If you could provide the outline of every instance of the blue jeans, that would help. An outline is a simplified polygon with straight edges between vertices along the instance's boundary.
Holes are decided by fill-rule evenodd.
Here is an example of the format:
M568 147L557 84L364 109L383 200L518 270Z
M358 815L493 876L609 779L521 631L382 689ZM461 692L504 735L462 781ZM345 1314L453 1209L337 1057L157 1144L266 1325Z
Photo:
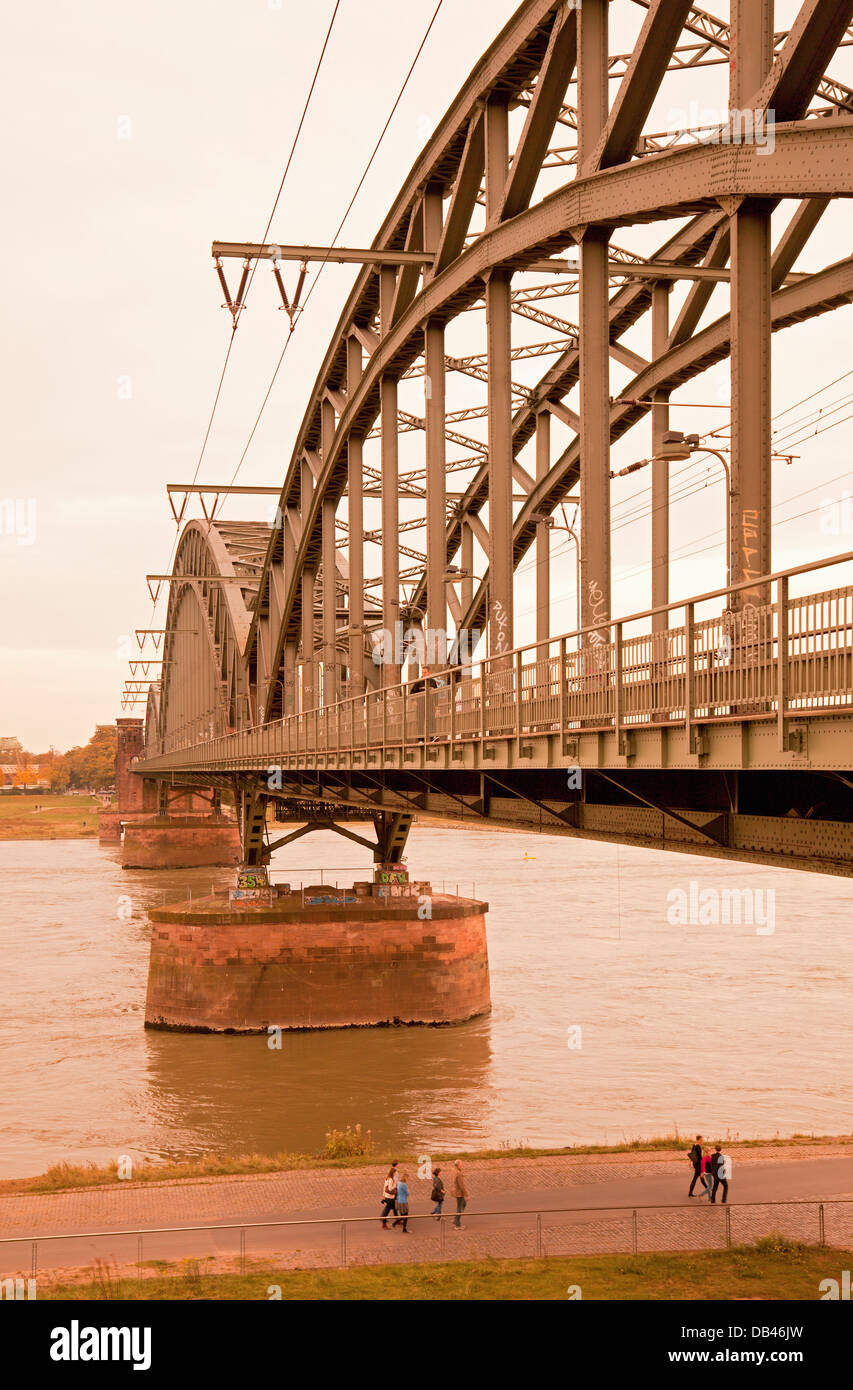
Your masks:
M441 1216L443 1207L443 1200L436 1203L431 1214L435 1216Z
M461 1216L467 1205L466 1199L462 1197L456 1197L457 1212L453 1224L458 1227L461 1226Z

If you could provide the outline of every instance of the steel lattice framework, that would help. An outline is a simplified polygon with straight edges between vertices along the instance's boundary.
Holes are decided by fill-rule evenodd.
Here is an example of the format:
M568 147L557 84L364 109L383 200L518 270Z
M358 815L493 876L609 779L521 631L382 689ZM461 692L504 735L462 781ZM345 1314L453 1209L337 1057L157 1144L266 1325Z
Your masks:
M583 630L611 620L611 445L651 413L655 460L652 478L652 605L656 630L668 619L668 465L660 456L671 392L724 358L732 358L730 608L768 603L771 556L771 348L773 332L853 302L853 259L804 274L794 268L831 200L853 195L853 91L826 74L838 49L850 43L853 0L804 0L789 32L774 31L772 0L731 0L731 26L684 0L616 0L646 12L632 53L612 55L608 41L609 0L526 0L477 64L404 181L349 294L311 394L278 500L277 525L189 521L178 547L165 632L162 682L149 699L149 755L363 695L370 684L399 682L399 666L370 661L370 632L404 623L436 631L488 628L492 663L515 648L513 577L526 554L536 548L536 640L550 638L548 517L570 496L581 505L580 617ZM717 128L666 135L647 128L667 75L716 64L729 65L729 113ZM675 228L648 257L619 247L619 230L669 220ZM454 355L449 341L461 323L482 325L481 351ZM621 340L648 315L652 350L646 359ZM797 200L789 225L773 245L770 216L783 200ZM730 312L703 323L712 294L721 285L730 286ZM533 385L512 379L515 365L541 358L547 369ZM276 259L276 248L215 244L220 254ZM633 375L616 400L611 397L611 358ZM401 407L413 378L423 382L423 412ZM366 527L364 499L381 498L380 525ZM553 451L551 424L569 427L570 442ZM677 317L670 313L672 287L690 285ZM535 473L521 464L518 453L533 440ZM474 578L474 543L486 554L484 573ZM413 444L423 438L420 458L404 467ZM370 574L369 556L379 550L380 573ZM464 382L472 397L458 404Z

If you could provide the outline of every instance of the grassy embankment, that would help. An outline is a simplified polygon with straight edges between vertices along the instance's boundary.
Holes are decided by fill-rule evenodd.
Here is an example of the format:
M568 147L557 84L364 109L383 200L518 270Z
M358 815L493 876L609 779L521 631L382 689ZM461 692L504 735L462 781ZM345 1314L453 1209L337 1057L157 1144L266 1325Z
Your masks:
M273 1263L251 1262L246 1273L206 1273L204 1260L187 1259L176 1263L148 1262L149 1276L123 1279L103 1264L87 1272L80 1281L39 1280L39 1300L270 1300L280 1290L281 1300L421 1300L556 1301L579 1296L586 1300L818 1300L820 1282L828 1277L838 1280L850 1252L811 1248L771 1236L752 1246L696 1253L591 1256L520 1260L487 1260L418 1265L390 1265L336 1270L298 1271L278 1269Z
M98 814L101 808L100 799L86 795L7 795L0 797L0 840L40 840L96 837L98 832Z
M394 1157L404 1163L417 1164L418 1158L402 1149L376 1151L365 1143L363 1152L356 1151L356 1146L346 1142L346 1135L328 1135L326 1148L319 1154L279 1153L272 1155L208 1155L192 1160L134 1165L133 1182L167 1183L185 1179L283 1172L305 1169L338 1169L388 1165ZM684 1154L689 1146L688 1139L676 1134L643 1140L632 1140L609 1146L584 1145L548 1148L512 1147L466 1151L433 1152L433 1162L447 1162L456 1158L472 1160L620 1154L632 1152L664 1152ZM14 1179L0 1179L0 1196L33 1193L53 1193L66 1190L116 1185L120 1181L116 1162L108 1165L57 1163L40 1175ZM733 1135L719 1136L730 1150L742 1149L796 1147L818 1149L826 1144L853 1143L853 1135L829 1137L798 1134L766 1139L743 1139Z

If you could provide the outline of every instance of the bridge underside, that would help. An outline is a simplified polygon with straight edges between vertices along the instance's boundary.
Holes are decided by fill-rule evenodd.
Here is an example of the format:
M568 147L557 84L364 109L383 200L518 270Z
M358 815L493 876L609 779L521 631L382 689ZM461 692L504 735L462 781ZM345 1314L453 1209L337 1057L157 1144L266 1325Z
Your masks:
M396 856L404 845L410 818L459 822L470 828L506 828L622 843L707 856L853 877L853 779L838 773L792 771L636 770L490 769L487 773L457 769L405 770L376 767L365 770L339 768L283 773L280 790L269 792L267 770L207 774L207 781L260 798L268 806L268 820L292 821L306 828L277 839L267 830L272 849L312 829L335 829L371 849L378 861L386 837L396 831ZM378 846L343 827L350 821L373 822ZM174 786L192 785L193 774L175 772L169 777Z

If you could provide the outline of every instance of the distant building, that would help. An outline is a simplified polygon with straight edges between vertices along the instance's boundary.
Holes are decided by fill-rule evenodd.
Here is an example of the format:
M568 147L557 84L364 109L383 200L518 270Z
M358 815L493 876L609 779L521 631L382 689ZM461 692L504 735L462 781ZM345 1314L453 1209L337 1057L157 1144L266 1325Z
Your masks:
M22 751L22 746L19 740L15 737L0 737L0 762L7 762L18 757Z
M50 786L49 769L36 764L25 765L21 763L0 763L0 791L16 787L22 790L45 789Z

